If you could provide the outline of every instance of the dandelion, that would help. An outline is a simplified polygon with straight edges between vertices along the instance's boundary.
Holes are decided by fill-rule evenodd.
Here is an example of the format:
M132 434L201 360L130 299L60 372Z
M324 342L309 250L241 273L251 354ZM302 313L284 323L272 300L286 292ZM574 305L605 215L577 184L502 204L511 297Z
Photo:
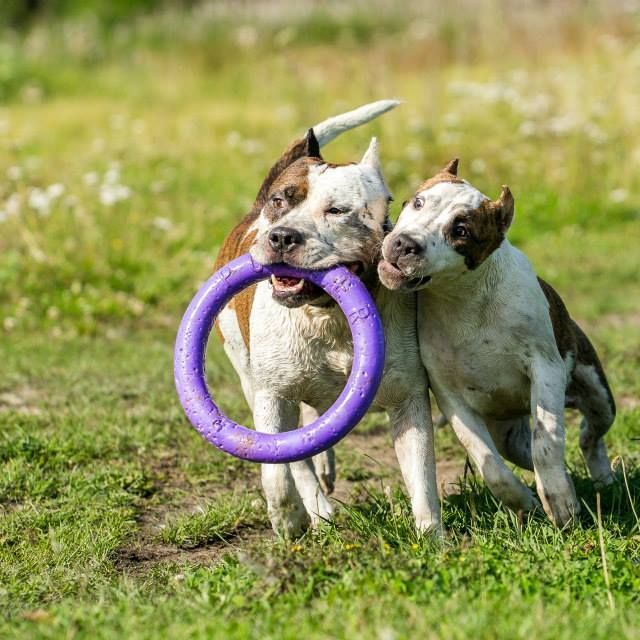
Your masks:
M419 545L416 543L414 543L411 545L411 549L415 551L417 551L419 549Z
M302 550L302 546L300 544L296 544L291 547L291 552L293 553L297 553L301 551Z

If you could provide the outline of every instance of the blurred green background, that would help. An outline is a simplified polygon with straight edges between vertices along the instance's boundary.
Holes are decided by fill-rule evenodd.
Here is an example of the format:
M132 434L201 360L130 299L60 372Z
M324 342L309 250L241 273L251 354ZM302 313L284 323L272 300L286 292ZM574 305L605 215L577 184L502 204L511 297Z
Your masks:
M640 530L633 507L640 489L637 446L640 426L640 9L638 1L527 0L355 2L295 0L206 2L5 0L0 3L0 608L8 618L0 626L3 637L302 637L399 638L410 632L437 637L638 637ZM266 170L287 144L319 120L369 101L391 97L403 99L403 106L327 146L324 157L335 162L359 159L373 134L379 137L384 171L395 197L392 218L418 183L458 155L461 175L493 198L508 183L516 198L516 217L509 238L528 253L540 274L557 288L602 355L621 411L609 438L611 455L626 464L628 479L603 494L604 544L616 610L609 609L595 514L595 495L576 446L577 429L569 429L568 460L586 506L578 530L562 536L540 518L521 526L476 484L443 505L450 538L440 552L414 537L392 456L381 459L391 445L380 417L369 418L338 450L339 494L353 507L338 517L338 526L292 544L272 539L258 489L259 471L208 448L187 425L174 395L171 370L172 343L182 311L211 268L218 246L250 206ZM207 365L218 398L234 418L249 420L239 387L219 345L212 344ZM438 434L438 461L461 468L465 458L449 432Z

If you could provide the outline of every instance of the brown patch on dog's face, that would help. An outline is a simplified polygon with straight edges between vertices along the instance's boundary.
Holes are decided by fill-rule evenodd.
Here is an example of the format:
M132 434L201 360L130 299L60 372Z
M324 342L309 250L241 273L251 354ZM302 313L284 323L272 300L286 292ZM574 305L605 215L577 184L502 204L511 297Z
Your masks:
M305 137L294 141L274 164L263 181L250 212L238 223L227 237L218 254L214 266L214 271L236 258L248 252L255 240L257 232L254 227L274 185L286 170L300 159L321 162L321 157L318 143L311 128ZM236 313L242 336L246 346L249 347L249 319L256 287L254 285L244 290L233 299L229 305ZM224 340L216 320L215 328L220 338Z
M466 266L471 270L476 268L501 245L513 216L513 199L508 188L504 187L499 201L484 200L477 208L470 210L463 210L453 215L452 219L444 226L443 233L446 240L453 249L464 257Z
M305 157L297 160L286 169L282 173L274 182L268 192L265 205L263 210L263 214L268 222L273 224L306 199L309 190L308 173L311 166L322 164L322 160L314 157Z

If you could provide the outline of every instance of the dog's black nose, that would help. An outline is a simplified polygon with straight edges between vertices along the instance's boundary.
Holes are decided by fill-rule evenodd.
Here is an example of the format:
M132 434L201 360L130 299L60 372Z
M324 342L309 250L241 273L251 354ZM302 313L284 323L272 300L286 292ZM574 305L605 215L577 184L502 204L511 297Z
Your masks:
M389 258L391 262L397 262L400 258L421 253L422 249L418 243L408 235L400 234L392 241L390 249L390 254Z
M277 227L270 232L268 237L269 243L273 250L283 253L289 252L297 246L302 245L304 241L302 234L297 230L287 227Z

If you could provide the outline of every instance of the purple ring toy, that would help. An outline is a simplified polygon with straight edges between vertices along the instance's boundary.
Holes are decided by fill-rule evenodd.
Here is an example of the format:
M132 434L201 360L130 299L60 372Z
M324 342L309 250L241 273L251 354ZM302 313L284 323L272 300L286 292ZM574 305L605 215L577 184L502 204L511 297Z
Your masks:
M308 271L285 265L261 265L246 254L232 261L215 273L200 289L185 312L177 335L174 358L175 383L181 403L190 422L206 440L227 453L246 460L264 463L285 463L308 458L331 447L344 437L362 418L372 403L382 378L384 363L384 333L376 306L368 291L359 279L343 266L321 271ZM353 338L354 358L347 384L333 405L315 421L298 429L275 434L260 433L237 424L225 416L210 397L205 380L205 354L208 338L216 316L234 295L256 282L271 276L304 277L320 287L336 301L347 317Z

